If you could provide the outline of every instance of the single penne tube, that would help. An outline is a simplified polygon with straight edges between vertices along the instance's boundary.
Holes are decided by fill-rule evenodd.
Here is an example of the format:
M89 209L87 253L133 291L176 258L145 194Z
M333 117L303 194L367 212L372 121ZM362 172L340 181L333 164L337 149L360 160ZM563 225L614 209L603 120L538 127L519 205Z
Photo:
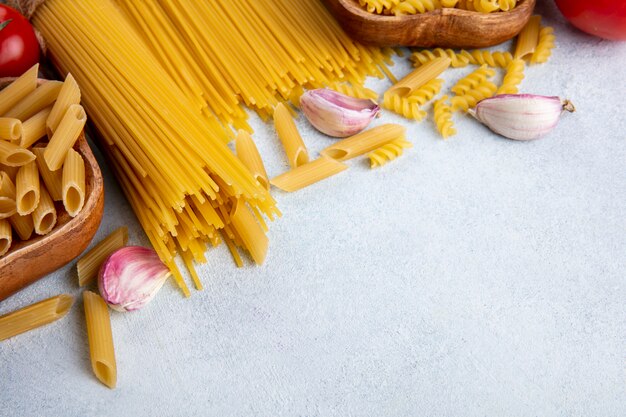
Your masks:
M17 213L9 217L9 221L15 232L17 233L21 240L27 240L31 237L34 230L34 225L32 215L21 216Z
M15 185L16 189L16 195L17 213L23 216L32 213L39 204L40 196L40 187L39 174L36 162L32 161L27 164L22 166L17 173Z
M409 96L417 89L437 77L451 65L451 60L447 57L438 57L422 65L403 78L387 90L387 93L394 94L401 96Z
M117 372L110 318L108 306L104 300L96 293L89 291L83 291L83 297L85 314L87 326L87 330L91 364L94 373L99 380L110 388L114 388L116 384Z
M56 130L67 111L72 105L76 105L80 103L81 95L79 87L72 74L68 74L65 79L57 97L51 112L47 121L47 127L48 135L51 137Z
M36 64L10 84L0 91L0 116L4 115L25 97L37 88L37 77L39 64Z
M50 170L55 171L61 168L68 150L72 147L78 138L85 124L87 118L83 107L74 103L68 109L51 138L49 143L44 152L44 158Z
M44 235L50 232L56 224L57 218L57 213L54 204L45 187L41 187L40 194L40 200L35 210L33 211L32 216L35 234Z
M243 243L243 245L248 251L256 264L261 265L265 259L269 245L269 241L264 231L257 221L252 213L245 203L245 201L237 200L233 206L230 213L230 218L231 224L237 233Z
M34 154L28 150L19 146L15 144L4 140L0 140L0 163L10 166L18 167L26 164L34 160L35 158Z
M405 138L406 127L396 124L384 124L338 141L321 151L321 154L339 161L344 161L367 153L379 147L396 139Z
M77 262L77 267L79 286L83 286L95 279L102 264L111 253L125 246L128 240L128 230L125 226L117 229L108 236L93 247Z
M0 316L0 341L37 328L55 321L65 316L70 309L73 303L73 296L66 294L62 294L57 296L46 299L13 312Z
M308 162L309 158L307 149L291 115L285 104L279 103L274 110L273 120L277 134L282 143L287 156L288 161L291 167L295 168Z
M255 144L250 134L243 130L239 130L236 138L235 145L237 156L249 170L255 179L264 187L269 190L270 186L267 173L261 157Z
M322 155L317 159L301 166L293 169L271 179L271 184L282 190L289 192L293 192L301 189L341 172L348 168L348 166L332 158Z
M33 144L46 135L46 121L52 108L49 106L38 112L22 122L22 133L19 144L22 148L30 148Z
M38 145L30 149L35 155L39 173L51 197L55 201L62 201L63 197L63 191L62 180L63 170L51 171L48 167L43 155L46 147L41 147Z
M67 212L71 217L75 217L81 210L84 204L85 196L85 166L84 161L80 154L73 149L70 148L67 153L62 171L62 201Z
M10 223L7 219L0 219L0 257L6 254L10 248L12 243L12 229Z
M0 140L15 141L19 141L22 135L22 123L19 119L6 117L0 117Z
M31 117L35 114L54 103L61 89L63 82L50 80L45 82L40 85L32 92L19 101L16 105L4 114L4 117L11 117L21 120L25 120Z
M514 56L515 59L523 59L533 54L538 44L541 20L541 15L534 15L529 20L517 37L517 41Z
M5 172L9 177L13 181L14 181L16 176L19 169L19 167L5 165L5 164L0 163L0 172Z
M0 219L5 219L10 217L17 213L16 196L16 189L14 183L6 172L2 171L0 174Z

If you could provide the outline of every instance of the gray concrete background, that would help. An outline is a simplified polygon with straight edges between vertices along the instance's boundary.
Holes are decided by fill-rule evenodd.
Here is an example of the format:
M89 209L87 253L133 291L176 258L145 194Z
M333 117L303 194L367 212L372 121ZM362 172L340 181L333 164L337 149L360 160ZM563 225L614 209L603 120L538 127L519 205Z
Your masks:
M270 227L270 253L264 266L236 269L225 247L211 250L199 271L206 289L185 300L170 281L146 309L130 314L111 313L118 367L118 388L109 391L91 373L82 303L77 301L66 319L0 343L0 416L279 416L625 416L625 395L626 151L625 93L626 43L611 43L583 35L564 23L549 1L537 8L556 29L558 48L549 64L528 68L522 91L572 98L579 111L564 116L558 128L546 138L526 143L502 140L468 117L455 116L459 134L445 142L438 137L430 120L414 124L387 113L375 123L396 122L406 124L415 147L393 163L372 172L363 160L350 161L350 169L334 178L293 194L274 193L285 216ZM63 291L80 297L74 265L69 265L0 304L0 315ZM132 244L147 243L129 207L105 166L107 192L105 216L96 241L121 225L129 225ZM288 169L273 129L254 118L255 136L271 177ZM332 142L298 121L313 154ZM397 58L393 72L401 77L410 70L406 59ZM470 69L449 71L447 87ZM370 86L382 92L390 83L372 80Z

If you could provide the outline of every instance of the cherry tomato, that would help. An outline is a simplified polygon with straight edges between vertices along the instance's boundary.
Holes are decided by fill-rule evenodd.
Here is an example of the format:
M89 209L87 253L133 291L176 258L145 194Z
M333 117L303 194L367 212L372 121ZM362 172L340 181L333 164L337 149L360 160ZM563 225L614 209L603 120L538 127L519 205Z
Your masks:
M22 74L39 61L39 45L33 29L28 20L15 10L3 4L0 4L0 77L14 77Z
M622 0L556 0L557 5L565 17L576 27L586 32L599 37L612 40L626 40L626 1Z

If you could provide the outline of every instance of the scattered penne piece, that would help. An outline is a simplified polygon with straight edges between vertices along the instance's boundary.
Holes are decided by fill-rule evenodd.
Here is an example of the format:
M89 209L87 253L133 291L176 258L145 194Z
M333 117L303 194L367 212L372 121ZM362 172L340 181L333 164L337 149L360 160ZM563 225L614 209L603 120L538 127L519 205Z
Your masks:
M109 255L116 250L125 246L128 240L128 230L125 226L117 229L83 255L77 264L77 268L79 283L81 287L86 285L96 278L100 267Z
M451 65L450 57L444 56L429 61L419 67L403 78L387 90L387 93L400 95L401 96L409 96L417 89L438 76Z
M237 134L235 145L237 156L250 171L254 178L264 187L269 190L270 186L267 173L260 155L256 146L249 133L240 129Z
M291 170L271 179L271 184L287 192L293 192L299 190L343 171L348 168L348 166L332 158L322 154L318 159Z
M367 153L393 140L405 137L406 127L396 124L384 124L344 139L338 141L321 151L321 154L339 161L344 161Z
M7 339L14 336L45 325L55 321L65 316L72 305L73 301L73 297L66 294L62 294L57 296L47 299L15 311L2 316L0 316L0 341Z
M533 15L518 36L514 57L516 59L523 59L527 58L533 54L538 44L541 20L541 16L537 15Z
M83 291L83 298L89 344L90 356L93 372L99 380L110 388L115 388L117 376L115 356L109 311L107 304L98 294L90 291Z
M288 161L291 167L295 168L301 165L306 164L309 160L308 152L300 134L290 113L286 106L282 103L278 103L275 108L273 118L276 131L278 136L282 143L286 153Z
M231 224L244 244L256 264L260 265L264 262L268 249L269 241L265 233L244 201L237 199L231 210L230 215Z

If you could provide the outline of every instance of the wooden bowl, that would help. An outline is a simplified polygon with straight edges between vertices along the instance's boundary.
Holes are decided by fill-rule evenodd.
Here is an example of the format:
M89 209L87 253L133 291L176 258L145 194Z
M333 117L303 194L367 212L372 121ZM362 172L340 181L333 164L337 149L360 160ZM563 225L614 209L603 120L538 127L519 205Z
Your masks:
M14 240L9 252L0 258L0 301L4 299L49 273L61 267L77 257L84 251L91 241L99 226L102 218L104 205L104 189L102 175L98 164L87 142L83 130L74 148L83 158L85 162L86 186L85 202L82 210L76 217L72 218L66 212L61 202L54 202L57 209L57 223L51 232L43 236L35 235L26 241ZM0 79L0 89L12 80Z
M322 0L347 33L356 41L379 46L408 46L429 48L433 47L452 48L481 48L496 45L510 39L519 33L532 15L536 0L521 0L513 10L505 12L489 13L474 12L451 8L444 8L420 14L399 16L383 16L367 12L359 6L358 0Z

